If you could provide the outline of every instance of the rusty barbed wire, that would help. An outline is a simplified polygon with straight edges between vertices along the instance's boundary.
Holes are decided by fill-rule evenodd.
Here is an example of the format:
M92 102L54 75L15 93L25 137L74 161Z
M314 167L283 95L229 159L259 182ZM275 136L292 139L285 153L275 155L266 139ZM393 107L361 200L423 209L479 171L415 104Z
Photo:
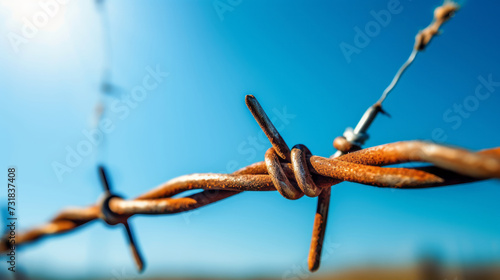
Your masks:
M112 193L104 167L99 167L99 172L104 190L104 194L96 204L81 208L71 208L63 210L48 223L16 235L15 244L9 242L8 234L3 237L0 244L0 252L5 252L14 245L24 245L51 236L66 233L99 219L110 225L122 225L126 232L131 250L139 271L143 270L145 266L128 221L130 217L137 214L148 215L173 214L189 211L214 203L245 191L277 191L285 198L295 200L303 196L318 197L308 261L310 271L316 271L319 267L328 214L332 186L345 181L353 182L378 187L401 188L424 188L446 186L472 182L487 179L500 179L500 147L474 152L421 141L398 142L360 150L368 136L367 130L377 115L383 112L381 104L393 89L406 69L414 60L418 51L423 50L438 32L441 25L449 19L459 8L457 4L448 0L435 10L433 23L416 35L414 48L409 58L398 71L396 75L379 100L367 110L355 128L348 128L344 135L335 139L333 145L338 151L332 156L328 158L313 155L305 145L299 144L290 149L253 95L247 95L245 101L250 111L273 146L266 151L264 161L255 163L230 174L194 174L177 177L134 199L127 200ZM392 168L384 166L408 162L425 162L433 165L413 168ZM202 190L198 193L182 197L172 197L193 190Z
M132 236L126 220L130 217L137 214L149 215L172 214L192 210L214 203L245 191L278 191L287 199L297 199L305 195L330 201L330 187L341 182L346 181L379 187L400 188L423 188L443 186L464 183L493 178L500 179L500 147L481 151L476 153L461 149L420 141L398 142L360 150L334 158L328 158L314 155L303 145L296 145L290 150L261 107L253 96L246 96L247 104L272 144L271 148L265 153L265 161L252 164L230 174L192 174L175 178L134 199L128 200L112 195L107 186L106 193L110 194L96 204L83 208L70 208L62 211L46 224L16 235L16 245L23 245L45 237L64 233L74 230L92 221L100 219L109 224L124 224L128 234ZM319 267L319 263L328 210L319 206L329 204L319 203L315 219L309 259L309 268L313 271ZM409 168L393 168L384 166L407 162L426 162L434 165L425 167ZM141 270L144 266L132 238L130 243L137 264ZM194 189L203 190L198 193L183 197L172 197ZM7 240L3 238L0 251L5 252L11 247Z

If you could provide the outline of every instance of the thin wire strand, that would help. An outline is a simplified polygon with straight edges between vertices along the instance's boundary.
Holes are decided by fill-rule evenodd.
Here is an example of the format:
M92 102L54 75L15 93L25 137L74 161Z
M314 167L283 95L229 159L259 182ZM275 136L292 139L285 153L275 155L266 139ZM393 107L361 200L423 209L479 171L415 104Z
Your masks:
M389 85L384 91L382 95L378 101L377 102L378 104L382 104L382 102L386 99L388 95L395 87L399 81L402 75L406 70L413 62L415 59L417 55L418 51L417 49L413 49L413 50L409 57L406 61L400 68Z
M464 150L418 141L409 141L383 145L347 154L336 159L330 159L312 155L307 158L307 164L313 175L313 179L318 186L324 189L344 181L353 181L373 186L409 189L435 187L465 183L492 178L500 179L500 147L475 153ZM112 199L109 206L115 214L127 217L136 214L147 214L154 215L179 213L203 207L244 191L276 191L266 168L265 162L258 162L231 174L196 174L184 176L174 179L132 200ZM49 223L17 235L16 245L21 245L51 235L67 232L99 218L99 206L93 205L86 208L77 208L63 210ZM415 161L431 163L435 166L420 168L384 168L379 166ZM281 163L284 172L291 181L294 176L292 163ZM193 189L203 189L203 192L184 197L172 197ZM8 248L2 242L0 251L4 251ZM359 172L365 168L366 172Z

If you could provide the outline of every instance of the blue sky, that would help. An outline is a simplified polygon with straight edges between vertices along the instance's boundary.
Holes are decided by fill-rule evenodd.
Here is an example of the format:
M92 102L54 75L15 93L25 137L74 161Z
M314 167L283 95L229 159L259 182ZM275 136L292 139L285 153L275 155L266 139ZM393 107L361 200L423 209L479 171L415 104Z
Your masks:
M4 168L13 165L18 168L18 212L20 227L25 229L50 219L61 207L93 204L101 193L95 165L101 161L108 167L114 188L125 197L134 197L176 176L208 172L226 173L262 159L269 145L244 103L245 94L255 94L290 146L303 142L315 155L330 156L334 151L331 141L348 127L355 125L367 107L375 102L412 49L415 33L430 23L433 9L442 2L401 0L391 17L348 62L339 45L344 43L355 46L356 27L364 30L381 10L387 10L394 1L233 1L234 7L222 13L214 8L215 1L107 1L111 56L104 51L103 30L94 1L69 1L15 51L10 40L13 33L22 34L23 16L30 20L43 9L34 1L0 1L0 46L2 98L0 105L1 151ZM323 261L321 272L368 264L410 264L427 250L436 251L447 264L500 261L500 229L499 182L489 181L459 186L420 190L388 190L344 182L333 188L327 238L335 251ZM432 139L474 150L498 146L500 133L497 125L500 87L482 88L483 100L473 98L482 78L500 82L500 40L495 29L500 23L497 13L499 4L491 0L468 1L415 61L384 105L393 118L379 117L370 129L369 146L404 140ZM223 275L227 276L284 275L295 265L302 267L308 251L316 199L286 200L276 192L242 194L188 214L131 218L148 266L144 275ZM19 267L29 274L43 273L66 278L88 274L112 278L119 274L135 276L135 270L121 231L97 221L73 233L27 246L19 252ZM99 99L107 105L104 117L111 119L113 130L75 167L59 179L53 169L54 162L64 163L68 152L86 139L82 130L92 130L94 110ZM135 105L129 106L126 116L110 109L143 83L149 68L169 73ZM99 90L105 60L111 62L111 81L119 89L111 96L102 96ZM462 106L465 111L458 114L455 106ZM444 136L432 137L437 129Z

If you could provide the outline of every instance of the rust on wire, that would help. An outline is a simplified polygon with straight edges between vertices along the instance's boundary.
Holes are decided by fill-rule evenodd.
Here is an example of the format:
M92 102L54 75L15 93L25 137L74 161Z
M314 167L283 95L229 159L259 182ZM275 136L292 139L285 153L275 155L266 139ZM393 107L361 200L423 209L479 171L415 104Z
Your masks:
M192 174L175 178L145 193L134 199L126 200L112 193L104 167L99 168L105 195L95 204L84 208L71 208L62 211L46 224L18 234L16 238L16 245L22 245L39 240L44 237L66 233L99 219L111 225L121 224L125 229L128 242L138 269L142 272L144 263L127 219L136 214L152 215L173 214L193 210L233 196L245 191L277 191L286 199L299 199L304 195L318 198L308 260L309 270L314 271L319 268L328 215L332 185L347 181L378 187L401 188L427 188L467 183L487 179L500 179L500 147L476 152L419 141L398 142L365 149L360 149L368 137L367 130L379 112L384 113L381 106L388 94L394 87L405 70L413 61L417 52L425 48L442 24L450 18L459 8L454 2L447 1L435 10L433 23L417 35L414 50L377 102L367 110L355 128L346 130L343 136L335 138L334 147L339 151L329 158L313 155L305 145L299 144L290 149L253 95L247 95L245 101L250 111L272 145L265 154L264 161L252 164L230 174ZM429 166L413 168L392 168L384 166L408 162L427 162ZM10 246L5 236L0 244L0 252L6 252ZM200 192L182 197L174 197L192 190L200 190Z
M294 199L305 194L312 197L317 196L319 201L315 219L309 257L309 267L311 271L318 269L327 219L330 196L330 187L344 181L354 182L377 187L404 188L417 188L434 187L464 183L493 178L500 178L500 148L485 150L476 153L465 150L419 141L396 142L353 152L334 158L328 158L312 155L304 145L295 145L288 156L284 153L286 160L277 155L274 149L279 145L287 145L284 141L280 143L275 141L266 154L266 161L254 163L231 174L193 174L175 178L132 200L126 200L117 196L110 197L106 204L115 219L125 227L131 248L139 268L142 268L142 260L127 222L128 218L136 214L154 215L179 213L199 208L227 198L245 191L279 191L287 198ZM84 208L73 208L64 210L48 223L17 235L16 245L22 245L38 240L43 237L65 233L98 219L108 219L101 203ZM391 168L382 166L414 161L427 162L432 166L414 168ZM201 189L201 192L182 197L172 197L194 189ZM9 248L3 241L0 246L0 251L5 251ZM269 138L280 136L276 131L268 135Z
M447 21L457 12L460 7L458 4L452 1L446 0L441 6L437 7L434 11L434 18L432 23L423 30L418 33L415 39L415 44L414 49L418 51L424 50L427 45L429 44L433 37L439 34L439 28Z

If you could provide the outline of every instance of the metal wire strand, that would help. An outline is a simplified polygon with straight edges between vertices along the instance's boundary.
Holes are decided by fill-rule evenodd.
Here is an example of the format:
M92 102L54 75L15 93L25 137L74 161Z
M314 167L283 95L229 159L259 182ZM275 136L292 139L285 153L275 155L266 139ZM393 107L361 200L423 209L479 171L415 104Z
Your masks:
M310 196L319 196L308 261L310 271L318 270L327 220L330 197L330 187L343 181L347 181L380 187L405 188L415 188L434 187L471 182L491 178L500 178L500 147L475 153L465 150L419 141L397 142L354 152L335 158L328 158L312 155L305 145L297 145L290 151L287 145L267 117L255 98L248 98L247 102L255 118L270 140L272 147L266 152L265 161L255 163L230 174L195 174L178 177L132 200L125 200L119 197L111 197L107 206L117 220L125 220L136 214L158 215L179 213L203 207L245 191L271 191L278 190L285 198L296 199L306 194ZM99 218L106 221L99 204L85 208L64 210L49 223L17 235L16 245L22 245L49 236L68 232ZM414 168L391 168L382 166L414 161L427 162L433 166ZM0 244L0 251L5 252L10 248L6 235ZM172 197L197 188L203 191L184 197ZM140 258L139 252L133 249L134 257ZM280 150L281 156L275 151Z
M247 102L255 118L273 145L266 153L264 162L255 163L230 174L195 174L178 177L132 200L125 200L119 197L110 198L108 208L117 219L125 220L136 214L146 214L151 215L180 213L205 206L245 191L269 191L278 190L285 198L296 199L305 194L312 197L319 196L308 262L311 272L319 267L323 240L325 232L330 196L330 187L343 181L355 182L378 187L411 188L433 187L470 182L490 178L500 178L500 147L475 153L463 149L455 148L419 141L397 142L354 152L335 158L326 158L314 155L303 145L295 145L291 151L267 117L255 98L248 98ZM43 237L68 232L99 218L104 219L98 204L85 208L64 210L49 223L17 235L16 244L21 245L38 240ZM381 166L414 161L427 162L434 166L415 168L389 168ZM194 189L204 190L199 193L177 198L172 197ZM6 251L9 247L8 240L5 236L0 244L0 251ZM140 258L139 252L133 250L135 258ZM109 187L104 179L104 187L109 193ZM281 150L281 157L275 150Z
M389 85L384 91L382 95L378 101L377 102L378 104L382 104L382 102L386 99L388 95L394 88L398 82L402 75L406 70L413 62L417 56L418 50L414 48L409 57L397 72L393 79Z
M295 145L291 151L254 96L246 96L246 103L252 114L268 138L272 145L265 154L265 161L256 163L243 168L231 174L193 174L175 178L132 200L127 200L114 196L107 190L108 195L105 207L111 213L103 213L103 204L97 204L84 208L64 210L46 224L16 235L16 246L36 241L44 237L69 232L97 219L101 219L108 223L112 222L109 216L125 226L132 252L140 270L143 270L143 260L135 244L131 229L126 221L130 217L136 214L146 214L151 215L180 213L205 206L246 191L271 191L276 190L287 199L297 199L305 195L318 198L308 262L310 271L318 270L326 226L331 191L330 187L343 181L349 181L378 187L413 188L434 187L457 184L492 178L500 179L500 147L475 153L469 151L418 141L398 142L353 152L360 147L367 138L366 131L378 113L383 111L381 105L388 95L392 91L407 68L411 65L419 51L424 49L433 37L438 34L440 26L450 18L459 8L455 3L448 1L434 11L434 21L417 35L414 48L410 56L397 73L376 104L369 108L347 141L336 140L336 144L340 148L333 158L314 156L305 145ZM418 168L385 168L381 166L414 161L427 162L434 165ZM8 236L3 236L0 245L0 251L5 253L10 247ZM194 189L201 189L201 192L183 197L172 197ZM341 152L352 152L344 156Z
M470 182L490 178L499 178L500 170L500 147L475 153L459 149L418 141L408 141L389 144L362 150L333 159L316 156L306 156L307 166L312 173L311 178L319 188L326 189L342 181L361 181L368 185L383 187L416 188L425 187L433 187ZM110 202L110 208L116 214L128 217L137 214L174 214L200 208L245 191L265 191L276 190L271 177L267 171L265 162L258 162L229 175L225 174L196 174L184 176L170 181L158 188L132 200L113 198ZM99 215L99 207L95 205L85 208L73 208L64 210L48 223L25 232L17 233L16 244L23 245L40 239L44 237L68 232L97 219ZM387 168L369 165L385 165L415 160L425 161L436 165L423 168ZM295 176L292 164L280 162L281 167L289 180L293 181ZM205 191L184 197L174 198L169 197L195 187ZM5 252L9 247L4 236L0 251ZM449 153L471 160L462 160L455 162L455 156L450 158ZM322 210L320 219L326 222L326 210ZM427 153L415 153L416 149ZM490 177L485 175L495 175Z

